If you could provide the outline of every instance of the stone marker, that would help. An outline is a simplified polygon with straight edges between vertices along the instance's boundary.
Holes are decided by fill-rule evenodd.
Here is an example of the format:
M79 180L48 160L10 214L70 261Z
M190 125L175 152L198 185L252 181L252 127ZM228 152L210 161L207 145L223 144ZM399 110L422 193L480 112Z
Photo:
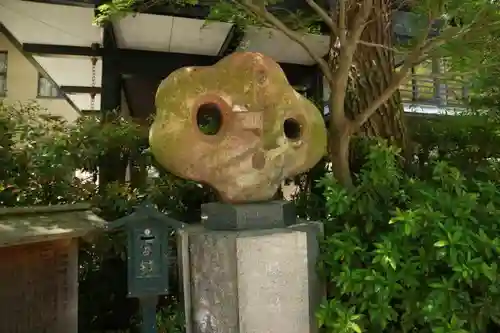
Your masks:
M318 252L317 238L322 234L322 224L297 220L293 203L270 201L284 179L306 171L313 166L324 156L326 148L326 131L321 113L315 106L291 87L279 65L271 59L260 54L244 52L232 54L211 67L190 67L177 70L161 83L156 96L157 113L150 131L150 145L155 158L166 168L178 176L208 184L215 188L221 199L222 203L210 203L202 206L202 225L188 227L179 231L179 244L188 333L309 333L318 331L314 314L321 299L321 285L315 273L315 265Z

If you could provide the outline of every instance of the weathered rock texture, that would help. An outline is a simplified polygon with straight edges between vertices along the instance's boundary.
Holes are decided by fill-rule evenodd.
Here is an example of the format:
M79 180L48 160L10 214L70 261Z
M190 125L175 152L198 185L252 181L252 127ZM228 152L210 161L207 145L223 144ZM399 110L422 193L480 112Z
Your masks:
M305 171L315 165L326 152L326 132L320 111L308 100L296 92L289 84L279 65L271 59L257 53L242 52L232 54L211 67L192 67L180 69L174 72L161 83L156 95L157 113L150 131L150 143L152 151L158 162L173 173L181 177L209 184L217 190L223 201L234 203L262 201L272 198L283 179ZM205 135L197 125L197 113L201 106L206 104L215 104L222 115L221 127L216 135ZM295 135L285 135L284 124L287 119L291 121Z

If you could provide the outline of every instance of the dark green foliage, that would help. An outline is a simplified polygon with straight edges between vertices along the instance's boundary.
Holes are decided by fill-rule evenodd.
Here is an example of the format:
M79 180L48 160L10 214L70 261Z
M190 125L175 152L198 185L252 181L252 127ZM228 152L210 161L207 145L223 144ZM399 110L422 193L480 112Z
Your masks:
M325 332L485 332L490 325L497 324L500 319L499 261L500 241L500 188L493 181L467 178L457 169L444 162L432 162L424 167L430 170L428 178L415 178L404 174L399 166L397 151L380 143L369 148L367 162L359 174L356 189L349 193L339 186L332 177L322 179L327 210L326 223L326 237L322 250L321 270L329 281L328 298L317 315Z
M109 222L130 213L134 206L146 199L158 204L159 208L185 221L199 220L199 213L189 207L199 207L200 203L209 200L211 193L204 188L165 173L158 177L144 179L140 187L133 187L129 184L110 183L105 189L99 189L96 181L98 161L111 150L119 151L121 156L134 152L143 159L143 166L154 168L145 146L145 132L136 125L120 118L103 125L98 118L85 118L74 124L69 124L45 115L45 111L35 104L6 105L0 104L0 206L42 205L88 201L93 202L98 213ZM82 242L80 249L80 278L79 317L80 332L130 329L137 320L137 301L126 299L126 265L124 253L124 240L122 235L107 234L94 239L92 243ZM162 324L171 328L173 324L180 329L178 315L171 314L178 302L171 297L160 298ZM177 283L177 278L173 276L171 280Z
M96 175L98 159L109 149L120 148L123 154L137 147L140 137L139 127L120 119L111 124L101 125L97 118L85 118L76 124L70 125L62 121L44 115L45 111L35 104L4 105L0 101L0 162L2 166L0 173L0 205L9 206L41 205L76 202L92 198L97 189L91 176ZM74 175L76 171L88 173L87 178Z
M356 142L356 151L359 158L354 190L348 192L331 179L327 161L323 161L308 173L297 178L300 188L296 201L301 216L325 221L326 236L322 245L321 272L328 281L328 297L317 315L324 332L497 332L500 310L498 260L500 241L500 187L498 183L498 121L492 111L486 115L424 119L412 122L416 154L407 173L397 150L379 142ZM133 206L147 199L157 204L159 208L184 221L199 221L199 204L216 199L211 191L193 182L184 181L160 170L160 176L146 178L138 185L112 183L100 191L93 178L98 160L110 149L120 149L123 155L131 153L141 157L141 165L154 168L154 162L146 149L143 131L122 119L103 126L95 119L86 119L73 126L41 117L39 108L33 105L10 107L2 105L0 109L1 147L0 205L7 206L56 203L91 200L101 216L111 221L131 212ZM80 332L133 329L138 321L136 301L125 298L126 282L123 238L119 235L104 235L88 243L83 243L80 250ZM174 296L161 297L158 315L161 330L168 332L183 332L182 310ZM90 179L76 178L74 173L78 168L90 172ZM172 291L179 280L174 274ZM315 186L320 178L321 189Z
M473 176L477 178L499 181L496 159L500 158L500 118L494 110L486 112L468 112L458 116L438 116L426 118L422 117L411 119L412 123L413 136L416 140L416 157L412 168L419 171L422 177L431 176L422 174L430 170L426 165L438 161L446 161L459 168L466 177Z

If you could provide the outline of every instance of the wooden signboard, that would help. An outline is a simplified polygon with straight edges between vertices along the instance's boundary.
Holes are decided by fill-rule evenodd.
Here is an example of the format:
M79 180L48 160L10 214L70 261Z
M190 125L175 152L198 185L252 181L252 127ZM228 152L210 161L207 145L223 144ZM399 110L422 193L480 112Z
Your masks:
M104 228L105 223L90 211L88 205L69 205L63 206L0 208L0 333L76 333L78 328L78 238L98 228Z
M0 248L0 332L19 333L35 332L40 333L77 333L77 240L71 239L44 242Z

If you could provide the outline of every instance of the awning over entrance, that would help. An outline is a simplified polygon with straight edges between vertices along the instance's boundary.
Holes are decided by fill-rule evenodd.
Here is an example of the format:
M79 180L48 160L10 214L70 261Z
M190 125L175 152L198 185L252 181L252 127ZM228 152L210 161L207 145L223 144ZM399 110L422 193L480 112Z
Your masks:
M279 62L312 65L314 62L306 51L298 44L292 41L285 35L279 31L268 28L252 27L248 27L238 49L253 52L259 52L271 57ZM329 37L320 35L307 34L303 41L317 54L322 56L327 54L329 46Z
M103 28L92 25L95 6L75 6L17 0L1 0L0 5L0 22L22 46L24 51L30 53L45 71L80 110L90 109L90 91L96 92L101 86L102 63L100 57L93 66L89 49L94 43L102 46L103 36ZM128 50L139 50L165 53L165 62L169 61L169 53L210 56L214 57L222 55L233 33L233 24L221 22L209 22L199 19L140 13L136 15L126 17L113 25L117 48ZM260 52L269 56L281 63L311 65L315 63L300 46L292 42L280 32L262 28L250 27L238 41L239 45L236 49ZM321 55L326 54L328 47L328 36L307 35L304 40ZM99 109L100 97L98 92L95 98L95 104ZM77 89L83 87L89 89Z
M216 56L221 48L233 24L228 23L218 22L213 22L206 24L204 20L149 14L137 14L137 15L125 17L115 24L115 31L119 47L128 49L195 54Z
M105 85L116 96L120 95L116 90L123 90L126 96L135 95L127 100L129 109L141 109L142 115L149 114L154 107L153 94L159 81L172 71L180 67L196 65L210 65L229 52L236 50L244 50L263 53L278 61L295 86L303 86L303 78L310 80L313 61L306 51L279 31L267 28L247 27L243 32L235 33L236 28L232 23L216 22L206 22L201 14L180 15L163 11L155 14L141 13L125 17L106 29L93 25L95 5L101 1L93 0L0 0L0 27L4 26L23 52L33 59L41 71L53 81L78 110L108 109L110 105L117 105L114 101L110 102L104 97L101 105L102 80L106 80L103 68L103 57L118 64L122 84L113 84L117 79L110 78ZM393 30L399 39L412 37L412 13L396 11L393 16ZM327 55L329 36L308 34L302 40L320 56ZM103 45L112 30L111 45ZM293 5L294 0L286 3ZM113 55L109 53L111 47Z

